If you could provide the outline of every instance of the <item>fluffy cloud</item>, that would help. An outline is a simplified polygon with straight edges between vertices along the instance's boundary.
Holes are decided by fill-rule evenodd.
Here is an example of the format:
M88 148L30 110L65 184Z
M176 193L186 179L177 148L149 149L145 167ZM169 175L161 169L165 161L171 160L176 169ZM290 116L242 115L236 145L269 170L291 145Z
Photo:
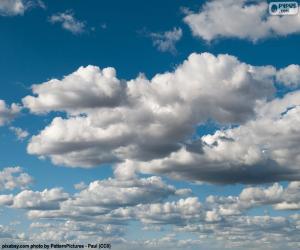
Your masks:
M41 210L51 210L58 209L59 207L59 202L63 201L68 199L68 194L63 192L62 189L58 188L54 188L49 190L47 189L41 192L37 191L25 190L16 195L13 199L12 207L16 208L29 209L34 210L32 209Z
M298 215L289 216L251 216L246 214L249 209L267 205L271 205L276 209L283 209L277 205L299 203L299 182L292 182L285 188L277 183L268 187L247 187L242 190L239 196L230 196L226 197L210 196L202 203L197 197L189 197L177 200L176 193L187 193L166 184L158 177L150 177L139 179L106 179L92 182L77 193L70 195L57 188L41 191L35 191L25 190L16 195L0 195L0 203L9 207L29 210L28 218L35 221L31 224L27 239L33 242L41 242L45 240L74 242L78 241L82 242L94 240L99 241L112 242L116 249L121 246L133 249L168 246L173 247L172 243L195 249L209 245L210 239L215 239L212 247L219 249L221 245L231 249L239 249L245 247L252 249L258 244L265 247L270 247L270 242L278 241L278 249L288 242L291 247L299 247L299 231L300 219ZM173 236L161 237L162 241L148 239L143 241L132 242L122 238L127 232L127 223L137 221L148 227L150 231L152 226L168 227ZM185 239L187 233L194 233L200 240L189 238ZM284 209L291 209L290 205ZM180 234L185 234L184 239Z
M276 91L275 83L290 87L299 85L297 74L292 77L290 72L297 72L299 66L291 65L279 70L271 66L263 66L257 67L240 62L235 57L227 55L214 56L208 53L190 55L188 59L174 71L156 75L150 80L140 76L130 81L119 80L113 68L100 69L93 66L83 67L60 80L55 79L32 87L35 96L28 96L23 99L23 105L35 113L43 113L53 111L67 112L67 118L57 117L43 130L31 138L27 149L30 154L49 157L55 164L76 167L92 167L106 163L117 163L115 173L119 178L134 175L135 170L153 174L164 174L173 178L218 183L258 183L285 180L299 180L299 173L297 164L299 160L297 128L299 117L299 91L290 92L282 98L273 98ZM223 128L213 134L191 139L197 127L206 123L209 119Z
M278 210L300 210L300 195L299 197L300 183L298 182L290 182L286 188L279 184L275 183L268 187L250 187L244 188L241 192L239 196L230 196L226 197L212 196L208 196L206 199L206 208L214 211L217 216L223 219L228 216L235 216L245 214L249 209L271 205L273 209Z
M159 51L166 52L176 53L176 49L175 44L181 39L182 35L182 29L180 28L176 28L176 27L172 30L161 33L150 33L149 35L151 39L152 37L153 44Z
M0 195L0 206L9 206L13 204L13 195L9 194L11 195Z
M202 206L197 197L189 197L185 199L181 199L176 202L157 203L152 204L140 205L134 208L135 216L141 220L141 222L148 224L148 223L153 224L160 224L164 225L168 224L183 225L187 224L191 220L196 221L200 221L205 219L205 213L203 213Z
M74 34L79 34L84 32L85 28L85 23L76 19L71 11L67 11L63 13L58 13L51 16L50 18L50 22L54 24L56 23L60 23L61 24L63 29L67 30Z
M28 215L30 219L47 218L54 218L68 219L74 221L92 221L100 223L117 224L122 224L132 217L131 210L123 209L137 206L138 205L147 204L155 202L159 203L168 198L191 194L191 191L187 189L175 189L175 187L166 184L158 177L152 177L139 179L135 178L123 180L121 179L114 179L100 180L92 182L86 187L79 192L69 197L59 189L45 190L42 192L35 192L26 190L13 197L13 201L10 201L11 197L0 197L0 200L3 200L2 204L6 204L16 208L24 208L29 210Z
M4 100L0 100L0 126L4 126L3 125L8 123L12 121L19 113L21 109L21 107L14 103L9 107L10 106L7 106Z
M52 189L46 189L40 192L39 191L25 190L21 192L16 195L0 195L0 204L2 205L9 206L13 208L21 209L36 210L52 210L59 209L60 202L64 201L68 199L69 195L60 188L54 188Z
M189 13L184 19L191 29L194 36L199 37L207 41L210 41L221 37L247 39L255 42L258 40L274 36L286 36L290 34L300 33L300 15L288 16L272 16L268 14L268 5L267 1L233 0L226 0L222 1L214 0L206 2L198 13Z
M298 65L296 65L292 64L294 65L289 65L289 66L283 69L279 70L276 76L276 77L278 81L283 83L287 86L294 87L296 87L300 85L300 66Z
M299 182L292 182L285 188L277 184L265 188L249 187L244 189L238 197L221 197L209 196L204 203L200 203L197 197L190 197L176 201L162 201L153 203L149 200L144 204L126 204L122 202L101 213L95 211L95 205L102 206L102 204L98 204L99 199L93 199L87 194L88 200L83 210L79 207L84 204L74 206L74 201L84 193L75 194L69 201L61 201L59 210L37 210L33 207L29 207L29 218L38 220L31 224L31 228L35 229L34 233L30 233L29 238L34 241L52 240L56 241L65 240L72 242L89 240L93 239L104 240L110 239L118 249L119 243L123 248L132 244L134 245L130 249L143 245L147 248L154 244L153 247L172 246L172 242L178 243L176 234L185 233L193 233L199 237L199 241L190 239L180 240L180 246L193 247L197 249L210 243L210 238L215 240L212 246L219 250L219 244L231 249L238 249L248 247L253 249L257 244L261 246L270 247L270 242L278 242L278 249L288 242L290 247L299 245L299 216L295 215L288 217L263 215L265 216L250 216L243 213L251 208L270 204L274 205L284 201L299 199ZM174 233L170 242L167 238L160 242L153 240L131 242L120 238L126 234L126 228L122 221L127 222L137 220L146 225L171 226ZM65 202L73 202L73 207L65 207ZM227 212L231 209L239 208L239 212L233 213ZM46 223L36 219L48 219ZM87 211L90 212L87 218ZM135 193L132 189L130 193Z
M60 80L52 80L48 82L33 86L33 91L37 96L28 96L23 99L24 106L37 113L53 111L66 111L70 116L66 118L57 117L39 134L31 138L28 148L30 154L49 156L55 164L61 164L69 166L91 167L104 163L122 162L126 159L151 160L165 156L179 149L194 132L196 127L210 119L220 124L237 124L242 123L254 117L256 104L260 101L271 98L275 91L274 84L275 68L271 66L257 67L240 62L235 57L227 55L214 56L208 53L190 55L188 59L174 71L156 75L153 79L149 80L142 76L127 82L118 80L114 69L108 68L101 70L96 67L90 66L82 68Z
M23 104L27 107L34 113L42 113L54 110L59 111L66 111L72 114L80 113L87 109L105 107L110 107L118 106L122 97L122 88L121 81L117 79L115 69L111 68L106 68L102 70L95 66L88 66L86 67L81 67L76 71L60 80L54 79L42 84L32 86L32 92L38 97L30 96L23 98Z
M28 174L23 172L22 168L18 167L7 167L0 171L0 190L12 190L18 188L19 188L23 189L28 187L33 182L33 178L29 175Z
M240 200L246 204L248 203L251 206L257 206L261 204L269 204L273 205L274 209L281 210L300 210L300 197L299 193L300 189L300 182L290 182L288 186L284 189L283 187L276 183L272 186L266 189L260 188L247 188L242 191L240 195Z
M164 183L159 177L150 177L145 179L133 179L129 180L111 179L101 181L97 181L90 183L88 187L77 194L75 200L73 201L75 205L82 206L95 206L110 207L129 206L136 205L142 203L147 203L151 202L160 201L166 198L171 195L175 195L176 190L173 186L169 186Z
M297 222L281 216L270 216L266 215L264 216L249 216L233 217L224 224L221 224L214 228L214 234L221 242L223 241L226 248L233 249L246 249L261 248L280 249L287 247L294 250L299 244L299 230L296 225Z
M96 242L111 242L111 240L108 241L107 239L120 237L124 234L124 230L120 226L108 225L101 225L93 222L75 221L65 221L67 222L53 223L43 223L37 222L31 223L30 228L43 230L43 232L34 233L30 235L30 239L34 241L40 242L51 241L58 241L67 240L67 241L74 240L72 241L79 240L82 242L88 240L87 243ZM56 229L59 228L59 230Z

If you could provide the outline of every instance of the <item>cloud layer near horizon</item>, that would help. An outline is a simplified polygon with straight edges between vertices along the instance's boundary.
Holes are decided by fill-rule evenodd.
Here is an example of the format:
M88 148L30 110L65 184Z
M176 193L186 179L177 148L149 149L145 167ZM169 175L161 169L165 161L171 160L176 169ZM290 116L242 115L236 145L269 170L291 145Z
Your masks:
M270 215L252 216L247 215L248 211L254 208L272 206L276 210L299 210L300 198L299 194L300 186L299 182L291 182L285 187L277 183L264 187L246 187L236 196L206 196L202 202L187 189L177 189L173 186L167 184L159 177L152 176L147 178L133 178L125 180L117 177L93 181L74 194L68 193L57 187L41 191L25 190L15 194L0 195L0 205L8 208L25 210L28 218L31 222L30 229L24 234L17 234L8 227L0 227L0 239L16 239L20 242L38 242L57 241L84 242L92 239L110 241L116 247L122 246L129 249L137 247L158 247L176 246L177 243L193 249L209 244L211 238L216 239L209 247L218 249L218 244L225 244L228 248L237 249L242 246L252 248L258 244L266 247L270 246L270 241L278 240L278 250L286 243L291 247L299 247L299 217L296 213L289 216ZM169 237L144 241L132 241L124 238L132 220L138 222L140 227L144 226L144 231L154 231L168 227ZM193 241L190 237L184 244L184 241L177 242L175 235L185 234L185 232L197 236Z

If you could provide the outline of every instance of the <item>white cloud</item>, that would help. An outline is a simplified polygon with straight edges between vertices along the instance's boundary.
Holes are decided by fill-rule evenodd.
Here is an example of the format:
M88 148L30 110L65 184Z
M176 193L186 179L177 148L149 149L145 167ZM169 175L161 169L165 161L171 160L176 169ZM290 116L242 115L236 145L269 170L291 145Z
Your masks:
M14 132L17 137L17 139L22 141L23 140L27 137L29 136L29 135L28 131L22 129L18 127L14 127L12 126L11 125L10 130Z
M92 182L80 191L72 195L64 192L59 188L47 189L40 191L25 190L15 195L0 195L0 205L10 207L16 209L24 209L28 210L28 218L36 220L46 218L51 222L64 221L68 223L68 226L73 225L67 231L80 231L85 232L91 236L94 233L99 235L101 226L107 232L111 231L106 226L112 224L125 225L132 219L137 219L145 222L149 220L159 223L157 207L161 207L165 214L165 219L170 224L174 224L183 223L192 217L196 218L202 212L198 210L201 206L197 198L191 198L181 199L177 202L159 204L166 199L188 195L192 192L187 189L177 189L163 182L160 177L153 177L146 178L125 180L112 178ZM46 225L38 223L31 226L37 228L44 228ZM59 236L65 233L62 229L56 232ZM116 228L112 227L112 232L116 232ZM50 233L52 225L48 224ZM171 208L173 215L169 215ZM151 210L151 213L146 212Z
M21 0L1 0L0 3L0 15L7 16L23 15L26 9L26 7L25 3Z
M299 193L300 189L300 182L290 182L288 186L285 188L276 183L268 188L265 189L261 188L247 188L242 191L240 195L240 200L245 203L249 203L251 207L252 206L262 204L269 204L273 205L274 209L279 210L300 210L300 197Z
M159 51L166 52L176 53L176 48L175 46L177 42L181 39L182 35L182 30L183 29L174 27L173 30L162 32L164 33L155 33L153 32L149 34L150 38L152 38L153 44Z
M164 225L169 224L182 225L186 224L193 219L194 222L199 221L203 221L205 218L205 213L203 213L203 209L201 204L198 199L199 198L193 197L189 197L185 199L181 199L176 202L156 203L143 205L139 205L133 209L136 217L140 219L142 223L149 224L147 223L154 224L160 224Z
M9 206L13 204L13 195L9 194L11 195L0 195L0 206Z
M241 192L239 196L217 197L219 196L208 196L206 199L206 205L208 209L212 209L217 213L215 214L223 218L226 216L235 216L243 214L252 208L256 208L266 206L272 206L276 210L300 210L300 197L299 193L300 187L300 182L290 182L286 188L279 184L275 183L268 187L250 187L244 188Z
M77 206L96 206L109 207L130 206L142 203L147 203L151 202L160 201L166 198L171 195L175 195L176 190L173 186L169 186L164 183L159 177L151 177L144 179L133 179L129 180L111 179L91 182L88 187L77 194L75 199L73 200L73 204Z
M50 22L54 24L56 23L60 23L61 24L63 29L67 30L74 34L80 34L84 32L85 30L85 26L86 26L85 22L80 21L75 18L73 13L71 11L67 11L63 13L58 13L51 16L50 18Z
M18 188L19 188L23 189L28 187L33 182L33 178L29 175L28 174L23 172L22 168L18 167L7 167L0 171L0 190L12 190Z
M107 240L111 237L116 238L121 236L125 233L122 227L113 225L101 225L93 222L77 221L64 221L66 222L54 223L44 223L36 222L31 224L30 227L33 228L43 230L43 232L40 231L36 233L31 234L31 240L36 241L42 242L47 241L60 241L64 240L77 242L75 241L80 239L80 243L86 242L91 244L91 242L112 242ZM100 237L102 237L105 239L100 240ZM59 230L56 229L59 228Z
M288 16L271 16L268 12L268 5L267 1L233 0L225 0L223 1L214 0L206 2L198 13L190 13L183 19L190 27L194 35L208 41L223 37L230 38L237 38L250 40L254 42L258 40L268 38L268 37L285 36L298 33L300 32L300 15Z
M88 186L83 182L82 182L75 184L74 187L76 190L81 190L86 188Z
M275 206L283 201L287 201L299 197L299 182L292 182L286 189L277 184L275 184L267 188L245 188L238 197L208 197L204 203L200 203L197 197L190 197L176 201L158 202L153 203L149 200L144 204L133 204L118 203L118 205L100 213L96 209L95 204L99 204L99 199L86 195L89 200L85 206L66 206L65 202L71 202L78 197L77 193L67 201L61 201L59 210L31 210L28 214L30 219L37 220L31 227L40 231L31 235L31 239L40 240L44 239L59 240L63 239L83 241L95 237L113 237L110 239L118 241L119 237L126 234L126 227L124 223L137 220L147 227L158 226L162 227L171 226L169 232L186 233L197 233L200 241L189 242L189 238L180 242L180 246L193 246L197 249L210 243L209 239L214 239L213 247L219 249L219 244L231 249L248 246L251 250L257 245L268 247L274 246L270 242L278 242L278 250L286 243L295 244L299 241L299 216L254 216L244 215L245 211L251 208L270 204ZM166 243L169 247L172 241L178 243L175 233L170 242L167 238L153 247L163 247ZM146 242L120 240L123 248L131 244L139 245ZM156 242L149 239L146 244L148 248ZM46 224L37 221L39 219L48 219ZM236 213L227 213L231 209L236 209ZM119 224L115 226L111 224Z
M28 148L30 154L49 156L55 164L61 164L69 166L91 167L104 163L113 163L129 159L149 160L162 157L179 149L180 144L184 144L187 138L192 135L196 126L203 124L209 119L221 124L240 124L255 116L255 108L258 101L271 98L275 91L274 82L275 68L271 66L257 67L240 62L235 57L227 55L214 56L208 53L190 55L188 59L174 71L156 75L150 81L142 76L130 81L121 81L117 79L114 68L99 69L93 66L83 67L61 80L52 80L48 82L33 86L33 91L36 96L28 96L23 99L23 104L33 112L39 113L53 111L66 111L70 116L66 118L57 117L39 134L31 138Z
M2 126L12 121L19 113L21 109L21 107L14 103L9 107L10 106L7 106L4 100L0 100L0 126Z
M61 80L53 79L45 83L37 85L33 85L32 88L33 93L38 96L38 98L31 96L23 97L23 104L35 113L39 113L48 112L52 110L63 111L67 111L71 113L81 113L83 110L92 108L103 107L118 106L122 97L122 88L121 81L116 78L116 71L112 68L106 68L102 70L95 66L88 66L86 67L81 67L73 73L65 77Z
M12 207L17 208L36 210L51 210L58 209L59 207L59 202L63 201L68 199L68 194L63 192L62 189L58 188L55 188L51 189L45 189L45 190L41 192L37 191L25 190L14 196Z
M59 111L68 113L66 118L56 117L44 130L31 138L27 149L30 154L49 157L55 164L76 167L92 167L106 163L116 163L115 174L120 178L130 178L135 175L135 170L153 174L164 174L170 177L198 181L222 183L256 183L285 180L299 180L299 174L297 167L299 145L297 139L299 108L299 91L292 92L281 98L274 98L275 88L275 81L286 86L297 86L299 79L289 77L289 72L297 70L297 65L291 65L277 71L273 66L263 66L257 67L240 62L235 57L227 55L214 56L208 53L190 55L188 59L174 71L156 75L150 80L140 76L130 81L119 80L113 68L100 69L94 66L83 67L60 80L52 80L32 87L35 96L28 96L23 99L23 105L35 113ZM209 119L224 127L213 134L190 140L197 126L205 124Z
M29 9L37 7L45 9L47 7L46 6L42 0L1 0L0 3L0 16L13 16L22 15Z
M277 76L276 74L277 81L284 83L287 86L294 87L298 87L300 84L300 66L292 64L278 71Z
M201 203L197 197L189 197L175 201L170 199L169 194L165 195L164 190L172 195L177 193L175 188L167 185L158 177L126 180L112 179L91 182L85 189L72 195L64 193L61 189L55 188L39 192L26 190L16 195L0 195L0 204L15 208L28 209L28 218L34 220L28 233L28 239L32 242L52 241L83 242L94 240L100 242L113 242L114 248L145 249L151 248L156 249L171 247L176 250L183 247L202 248L218 249L225 247L232 249L263 247L274 249L274 241L280 250L284 245L299 246L299 215L287 216L252 216L244 214L248 209L271 204L277 210L277 205L286 203L290 205L300 200L299 191L299 182L292 182L286 187L276 184L266 187L247 187L241 191L240 195L224 197L208 196L205 202ZM127 223L137 220L143 224L136 224L151 231L153 227L161 227L160 240L145 238L133 242L122 238L127 232ZM161 234L167 226L169 234L165 236ZM11 234L11 238L16 238L16 235ZM191 237L192 232L197 238ZM182 239L181 233L186 235Z

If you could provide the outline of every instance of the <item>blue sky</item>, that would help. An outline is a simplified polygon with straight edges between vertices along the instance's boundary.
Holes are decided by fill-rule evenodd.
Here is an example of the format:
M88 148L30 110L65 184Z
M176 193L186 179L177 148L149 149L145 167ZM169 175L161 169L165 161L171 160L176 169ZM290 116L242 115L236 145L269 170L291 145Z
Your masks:
M147 2L135 1L4 0L0 5L0 101L0 146L1 150L0 195L0 234L1 242L98 242L105 241L112 242L113 249L180 249L184 247L192 249L220 249L220 245L232 249L254 249L256 243L275 249L284 245L290 249L298 249L300 242L298 227L300 203L299 165L300 69L299 48L300 16L271 16L268 12L268 3L264 1L177 1L172 0ZM274 234L278 235L282 245L273 243ZM48 233L41 233L46 227Z

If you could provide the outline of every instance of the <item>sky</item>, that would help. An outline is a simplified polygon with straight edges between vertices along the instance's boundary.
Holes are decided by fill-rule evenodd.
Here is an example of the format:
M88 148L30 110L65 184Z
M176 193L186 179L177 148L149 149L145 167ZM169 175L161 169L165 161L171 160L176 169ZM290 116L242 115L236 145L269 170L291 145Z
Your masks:
M300 14L283 16L270 15L268 1L233 0L187 1L171 0L158 1L36 0L0 0L0 242L20 244L47 243L110 243L113 249L262 249L299 249L300 201L300 63L299 55L300 33Z

